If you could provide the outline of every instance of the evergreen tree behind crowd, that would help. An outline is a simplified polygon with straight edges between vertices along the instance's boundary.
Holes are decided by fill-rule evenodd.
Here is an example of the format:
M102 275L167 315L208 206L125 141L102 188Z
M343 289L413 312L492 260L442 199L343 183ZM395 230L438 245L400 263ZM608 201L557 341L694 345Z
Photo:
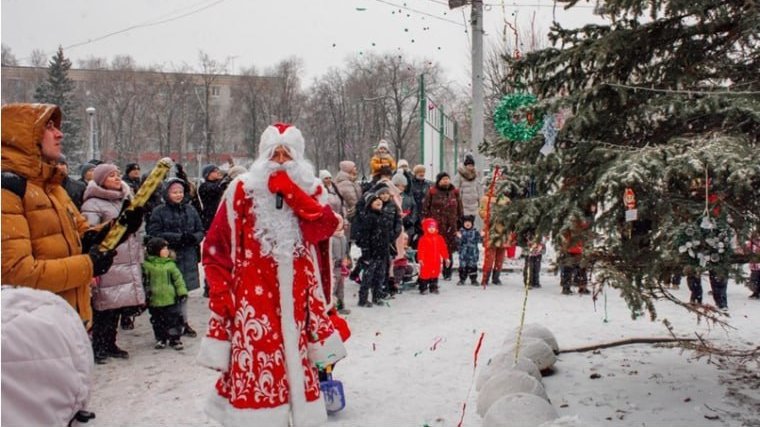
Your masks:
M73 158L79 158L83 155L81 140L79 135L81 114L79 106L74 97L75 85L67 75L72 64L64 55L62 47L59 47L56 53L49 62L47 79L42 82L36 89L34 96L35 101L42 103L48 103L57 105L62 109L63 118L61 129L64 135L64 154Z
M666 298L679 302L662 285L674 274L699 275L707 270L739 280L742 261L748 261L739 249L760 223L760 3L750 0L598 0L597 10L610 24L590 24L578 29L565 29L555 22L549 34L553 47L530 53L519 59L505 58L513 71L503 85L504 94L529 91L540 99L532 111L518 110L523 117L565 112L566 120L556 139L556 151L545 156L539 152L545 141L541 134L526 142L499 140L484 147L494 158L509 159L505 182L511 193L533 197L517 197L509 207L498 213L523 236L532 232L551 237L558 249L569 244L568 237L584 243L583 264L592 266L595 281L621 290L635 316L647 308L654 319L653 299ZM636 195L637 220L626 222L624 194L628 188ZM570 9L578 0L557 0ZM586 230L578 225L593 219Z

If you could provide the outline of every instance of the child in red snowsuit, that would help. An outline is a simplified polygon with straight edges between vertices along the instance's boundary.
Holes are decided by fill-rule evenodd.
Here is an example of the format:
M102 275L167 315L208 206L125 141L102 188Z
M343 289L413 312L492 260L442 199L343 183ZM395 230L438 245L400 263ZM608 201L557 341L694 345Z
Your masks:
M441 272L441 262L444 261L447 267L450 263L448 250L445 240L438 232L438 226L436 221L431 218L427 218L422 221L423 235L419 240L418 247L418 259L420 266L420 272L418 282L419 290L421 294L425 294L429 288L430 292L434 294L438 294L438 278Z

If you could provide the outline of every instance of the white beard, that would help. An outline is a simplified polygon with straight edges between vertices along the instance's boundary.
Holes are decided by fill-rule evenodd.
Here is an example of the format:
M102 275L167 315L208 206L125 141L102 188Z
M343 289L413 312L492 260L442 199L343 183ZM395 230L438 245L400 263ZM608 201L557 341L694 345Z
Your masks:
M268 185L270 175L277 170L284 170L298 186L309 194L313 193L318 184L318 180L314 176L313 167L306 161L289 161L282 165L265 159L260 158L250 167L249 172L241 177L247 196L253 198L253 214L255 219L254 232L254 238L259 242L262 256L273 255L276 259L280 256L290 256L301 242L301 237L298 219L290 207L284 202L281 209L276 209L276 194L270 192Z

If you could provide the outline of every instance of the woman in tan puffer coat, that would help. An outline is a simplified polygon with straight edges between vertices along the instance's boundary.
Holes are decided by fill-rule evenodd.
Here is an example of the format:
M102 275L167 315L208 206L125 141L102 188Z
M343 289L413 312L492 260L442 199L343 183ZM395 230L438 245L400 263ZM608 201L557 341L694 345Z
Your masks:
M141 265L144 259L143 250L141 245L142 235L138 231L117 247L117 254L109 271L98 278L99 284L93 291L94 324L92 334L96 363L102 363L108 357L128 358L128 353L116 346L117 325L124 308L145 305L145 296L142 284ZM118 216L124 202L132 198L130 187L121 180L118 168L114 164L103 163L95 168L93 178L88 184L83 197L82 213L91 224L107 223Z
M2 107L2 276L4 283L52 291L65 299L79 314L87 326L91 320L90 285L93 275L93 257L82 253L82 242L80 238L89 228L87 221L79 212L60 183L64 177L56 168L57 159L44 159L40 143L47 132L57 132L56 137L60 139L61 112L56 106L48 104L10 104Z

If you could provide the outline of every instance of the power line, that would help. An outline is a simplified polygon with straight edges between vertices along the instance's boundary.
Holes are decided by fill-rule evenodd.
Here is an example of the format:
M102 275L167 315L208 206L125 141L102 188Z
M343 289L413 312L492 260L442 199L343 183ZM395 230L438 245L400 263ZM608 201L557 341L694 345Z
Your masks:
M667 93L693 95L755 95L760 94L760 91L732 91L728 90L724 91L711 91L689 90L664 89L640 86L611 83L603 83L608 86L614 87L645 91Z
M163 19L162 18L173 14L182 9L177 9L174 11L161 15L153 20L146 21L142 23L133 25L107 34L63 47L64 51L70 49L94 43L116 35L121 34L136 29L150 27L174 21L203 11L225 1L226 0L218 0L214 2L189 11L176 16L173 16ZM204 2L200 2L189 7L193 8ZM25 58L21 58L20 61L28 60L30 57ZM45 55L49 55L50 53L46 51Z
M554 4L542 4L537 2L535 3L521 3L523 4L514 3L506 6L513 7L531 7L529 8L538 7L554 7ZM448 2L441 0L426 0L433 3L444 5L448 7ZM501 4L489 3L484 2L482 5L490 7L501 7ZM595 6L589 5L577 5L577 4L572 7L575 8L592 8Z
M406 6L393 3L388 1L382 0L375 0L377 2L392 6L396 8L403 9L412 12L430 17L436 19L453 24L459 26L463 26L462 24L456 21L431 14L430 13L415 9Z
M93 43L134 29L150 27L174 21L202 11L225 1L226 0L217 0L217 1L186 13L173 17L157 21L134 25L126 28L91 39L64 47L64 49L69 49Z

